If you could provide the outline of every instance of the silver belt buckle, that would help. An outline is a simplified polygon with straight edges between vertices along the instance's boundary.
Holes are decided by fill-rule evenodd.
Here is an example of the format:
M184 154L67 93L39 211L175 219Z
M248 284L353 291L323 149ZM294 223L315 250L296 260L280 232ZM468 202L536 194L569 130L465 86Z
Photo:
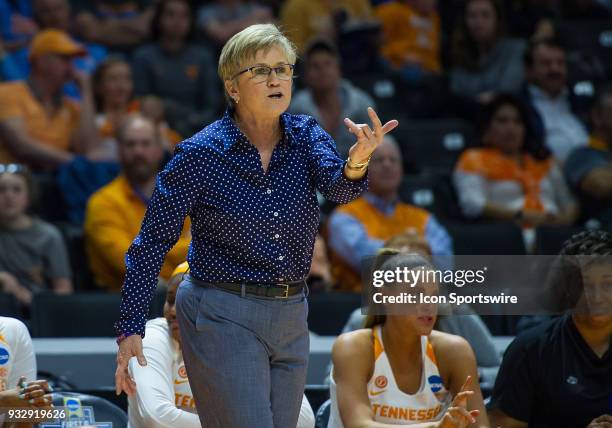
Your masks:
M288 298L289 284L276 284L284 287L283 294L280 296L276 296L274 297L280 299L284 299Z

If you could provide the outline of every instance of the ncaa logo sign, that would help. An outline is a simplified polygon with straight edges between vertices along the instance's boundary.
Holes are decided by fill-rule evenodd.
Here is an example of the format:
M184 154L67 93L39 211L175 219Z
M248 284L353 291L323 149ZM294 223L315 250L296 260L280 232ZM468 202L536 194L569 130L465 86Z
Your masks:
M436 375L433 375L427 378L430 385L431 390L434 394L438 392L442 389L443 385L443 383L441 377Z
M0 347L0 365L4 365L8 363L10 358L10 355L7 349L3 347Z
M73 399L67 399L64 404L70 411L75 412L73 411L78 411L80 407L80 403L79 400Z

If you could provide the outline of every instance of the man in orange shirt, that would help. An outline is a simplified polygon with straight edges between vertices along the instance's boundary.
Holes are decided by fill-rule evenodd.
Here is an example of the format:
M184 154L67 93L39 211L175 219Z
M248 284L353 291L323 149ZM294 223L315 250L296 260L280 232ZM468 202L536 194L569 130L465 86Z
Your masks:
M33 39L30 50L31 74L28 80L0 84L0 161L5 163L17 161L28 163L33 169L48 171L71 161L76 153L84 153L98 141L93 115L93 98L89 79L86 75L75 72L72 66L72 59L85 53L84 48L75 42L65 33L59 30L50 29L39 32ZM63 84L74 79L79 84L82 94L82 105L62 97Z
M88 202L85 219L86 248L90 266L97 285L115 291L120 291L126 271L125 254L138 233L155 186L156 176L164 157L164 147L157 128L151 120L137 114L127 118L117 131L119 157L122 168L122 172L116 179L93 194ZM188 247L191 239L189 220L184 225L179 241L168 254L161 271L160 276L165 280L169 279L174 267L186 259Z
M411 235L415 233L427 241L433 256L448 256L437 259L440 268L450 267L452 263L452 240L444 227L428 211L399 201L399 191L403 175L401 151L392 136L385 136L383 142L373 154L369 167L369 189L364 195L344 205L338 206L330 217L328 228L331 253L332 276L339 291L360 292L362 287L361 278L361 265L366 258L374 256L387 240L405 234Z

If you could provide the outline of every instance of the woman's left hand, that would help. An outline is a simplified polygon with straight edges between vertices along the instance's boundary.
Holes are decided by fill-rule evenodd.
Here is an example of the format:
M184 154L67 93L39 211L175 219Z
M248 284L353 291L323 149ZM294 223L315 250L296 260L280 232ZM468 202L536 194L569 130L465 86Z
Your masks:
M357 142L353 145L349 151L349 156L352 162L356 164L367 162L374 151L382 142L384 135L398 126L399 122L396 120L391 120L383 125L373 108L368 107L368 114L372 122L373 130L366 124L355 124L350 118L345 118L344 122L350 132L357 137Z

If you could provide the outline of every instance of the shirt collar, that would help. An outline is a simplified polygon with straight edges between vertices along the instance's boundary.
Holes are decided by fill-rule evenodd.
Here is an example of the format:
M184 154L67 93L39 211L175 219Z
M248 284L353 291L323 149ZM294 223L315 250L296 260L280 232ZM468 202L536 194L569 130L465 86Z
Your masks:
M366 192L364 195L364 198L377 209L382 212L386 214L392 214L398 201L397 196L391 203L381 198L370 192Z
M546 93L541 89L533 84L529 84L528 89L533 99L547 100L554 101L562 100L566 100L568 96L568 91L565 87L560 94L556 97L552 97Z
M246 141L246 137L238 127L233 119L234 110L230 107L228 107L225 112L221 121L222 130L225 137L223 141L223 145L224 151L228 151L235 143ZM291 115L286 112L280 115L281 128L283 131L283 135L282 142L289 145L296 145L297 143L295 136L292 131L291 120Z
M133 186L126 177L123 173L117 177L119 179L127 197L132 200L137 200L144 205L148 207L149 200L141 191Z
M36 99L42 104L44 96L43 93L37 86L31 77L26 78L26 83L31 93L34 97ZM55 108L61 107L63 102L63 96L61 91L60 91L52 96L52 101Z

